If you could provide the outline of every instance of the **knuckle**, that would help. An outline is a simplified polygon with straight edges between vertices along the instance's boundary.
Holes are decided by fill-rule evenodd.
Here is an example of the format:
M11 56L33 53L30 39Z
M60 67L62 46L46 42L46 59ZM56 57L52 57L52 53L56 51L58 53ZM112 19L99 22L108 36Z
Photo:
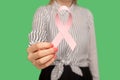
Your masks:
M38 65L39 64L34 63L33 65L39 70L42 68Z
M39 64L35 61L31 63L37 68L38 66L39 68Z
M40 70L45 68L41 66L40 66L37 68Z
M41 68L42 67L38 66L37 69L40 70Z
M50 46L51 44L46 42L47 46Z
M49 42L45 42L43 43L49 45Z
M36 66L36 62L34 61L31 63Z
M26 50L28 54L30 51L29 50L29 46Z
M37 49L38 48L40 47L40 43L38 43L35 45Z
M50 45L50 43L46 42L43 43L44 47L49 47Z
M27 57L30 62L31 60L31 55L27 55L29 56Z

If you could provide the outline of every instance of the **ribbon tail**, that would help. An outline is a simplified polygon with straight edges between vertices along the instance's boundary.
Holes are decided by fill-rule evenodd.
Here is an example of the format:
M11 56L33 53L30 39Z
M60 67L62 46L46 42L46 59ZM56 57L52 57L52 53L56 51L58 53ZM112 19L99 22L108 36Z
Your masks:
M66 33L64 37L67 43L68 43L72 50L73 51L76 45L75 41L73 39L70 34Z
M81 76L83 76L82 70L77 66L71 65L71 68L73 72Z
M52 71L51 76L51 80L58 80L61 76L63 72L64 68L63 65L56 65Z
M52 43L56 48L62 40L63 38L62 34L59 32L52 42Z

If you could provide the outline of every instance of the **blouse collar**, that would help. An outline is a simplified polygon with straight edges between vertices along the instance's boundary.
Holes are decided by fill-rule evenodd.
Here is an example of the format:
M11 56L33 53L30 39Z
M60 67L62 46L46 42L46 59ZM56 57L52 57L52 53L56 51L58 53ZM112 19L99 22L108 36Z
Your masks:
M54 3L52 5L57 11L61 5L56 1L54 1ZM75 6L75 4L73 4L69 7L68 7L70 11L73 11Z

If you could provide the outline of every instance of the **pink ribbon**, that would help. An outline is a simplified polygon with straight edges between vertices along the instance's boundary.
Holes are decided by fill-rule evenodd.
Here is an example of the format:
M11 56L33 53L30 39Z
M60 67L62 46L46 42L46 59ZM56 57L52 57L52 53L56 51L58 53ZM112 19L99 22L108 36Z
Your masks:
M59 31L59 32L52 42L56 48L62 40L64 38L69 45L72 50L73 51L76 45L75 41L74 40L71 35L70 35L68 31L72 24L72 16L69 10L66 6L63 6L59 8L58 12L59 12L63 10L67 10L69 13L69 17L66 23L64 24L62 23L58 14L59 13L56 14L55 18L55 22L57 27Z

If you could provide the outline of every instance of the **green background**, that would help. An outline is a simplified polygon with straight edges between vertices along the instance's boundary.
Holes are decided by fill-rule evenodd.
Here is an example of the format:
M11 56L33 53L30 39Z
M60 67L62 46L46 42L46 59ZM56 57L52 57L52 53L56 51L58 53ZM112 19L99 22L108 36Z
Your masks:
M27 56L26 49L28 45L28 34L31 30L32 25L32 21L35 10L40 6L45 5L47 4L49 0L0 0L0 80L38 80L38 78L40 71L33 66L27 59ZM119 60L120 56L120 12L120 5L119 7L120 1L118 0L79 0L78 3L79 5L87 8L91 10L94 16L95 25L98 54L99 62L100 80L120 80L120 76L119 78L120 72L120 64Z

